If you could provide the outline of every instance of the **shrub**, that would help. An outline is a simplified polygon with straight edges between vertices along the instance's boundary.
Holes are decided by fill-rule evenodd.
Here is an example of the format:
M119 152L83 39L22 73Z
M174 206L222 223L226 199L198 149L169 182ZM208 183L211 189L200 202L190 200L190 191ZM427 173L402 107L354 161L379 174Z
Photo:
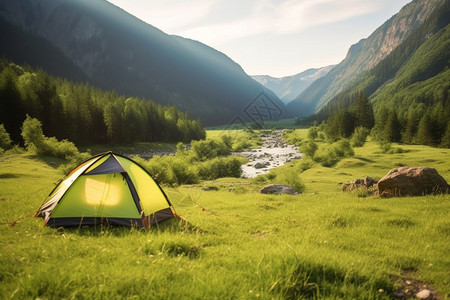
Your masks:
M348 139L342 139L332 144L332 150L338 158L341 158L354 156L354 151L352 148Z
M309 157L303 157L299 162L296 167L296 171L297 170L301 173L309 169L314 165L314 161Z
M238 152L240 152L251 147L252 145L252 143L247 140L242 140L244 141L239 141L238 143L233 146L233 151Z
M172 156L161 156L155 155L149 160L145 160L141 158L137 157L133 157L133 161L134 160L146 169L157 182L172 185L176 185L196 183L198 182L198 177L193 168L190 164L189 161L182 157Z
M76 146L71 142L67 140L58 141L55 137L51 137L46 139L45 143L47 146L48 151L47 155L48 154L58 157L64 158L68 160L69 160L78 156L79 152Z
M222 155L226 155L230 154L231 149L222 142L218 142L210 139L208 140L192 141L191 146L191 154L194 159L200 161L205 161Z
M311 127L310 127L308 131L308 138L312 140L314 140L318 138L318 128L315 126Z
M0 124L0 148L2 148L6 150L11 148L12 142L12 141L9 134L6 130L3 124Z
M287 185L291 187L299 193L301 193L305 190L305 186L302 181L298 172L284 172L279 174L276 178L275 183Z
M211 180L223 177L234 177L238 178L242 175L242 171L241 166L247 159L241 157L235 156L230 156L228 157L218 157L199 164L197 168L199 177L206 180Z
M276 173L271 171L271 172L264 174L259 175L256 177L254 179L255 182L265 182L273 180L277 177L277 175Z
M318 148L317 144L312 140L308 140L310 141L303 142L300 147L300 151L304 154L308 156L313 157Z
M39 154L44 153L48 151L47 147L45 144L45 137L42 130L42 124L38 119L32 118L27 115L25 121L23 122L21 135L22 135L24 142L27 151L32 152Z
M319 162L322 166L329 167L330 167L336 164L339 160L331 149L331 145L321 146L315 153L313 158L315 162Z
M314 161L321 163L324 167L330 167L334 165L343 158L348 157L354 156L354 151L351 147L350 142L346 139L342 139L330 145L326 145L319 148L314 155Z
M408 152L403 149L404 148L398 147L392 147L392 144L384 141L379 141L378 145L379 145L381 152L387 154L392 154Z
M354 147L361 147L365 144L369 131L367 128L363 127L357 127L351 137L351 146Z
M49 155L54 156L68 160L78 160L77 158L80 154L76 146L71 142L67 140L58 141L55 137L48 138L44 136L42 129L42 124L38 119L32 118L27 115L22 127L22 134L27 151L41 155Z
M197 175L189 163L189 162L183 159L176 157L171 157L171 158L168 162L168 164L171 170L172 170L173 178L174 183L178 185L185 184L190 184L197 183L198 179Z

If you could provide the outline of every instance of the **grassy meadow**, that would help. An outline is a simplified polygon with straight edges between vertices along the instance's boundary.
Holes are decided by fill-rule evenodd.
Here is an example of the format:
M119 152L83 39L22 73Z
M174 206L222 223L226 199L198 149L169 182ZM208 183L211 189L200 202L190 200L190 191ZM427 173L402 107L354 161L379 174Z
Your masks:
M355 148L355 156L344 159L331 168L313 165L306 169L301 160L289 163L272 171L269 176L252 179L227 178L176 187L163 186L178 214L188 221L175 219L160 224L147 231L119 227L103 228L88 227L59 229L43 227L43 219L31 217L63 174L57 170L58 161L24 154L0 157L0 299L303 299L392 299L394 292L411 290L424 283L441 299L450 299L450 195L444 195L382 199L362 193L344 193L338 183L368 176L380 178L392 168L399 166L429 166L435 168L450 183L450 150L423 146L402 145L403 153L383 154L376 143L368 141L364 147ZM304 193L296 196L259 194L260 188L289 172L296 172L306 188ZM306 129L295 130L299 137L306 136Z

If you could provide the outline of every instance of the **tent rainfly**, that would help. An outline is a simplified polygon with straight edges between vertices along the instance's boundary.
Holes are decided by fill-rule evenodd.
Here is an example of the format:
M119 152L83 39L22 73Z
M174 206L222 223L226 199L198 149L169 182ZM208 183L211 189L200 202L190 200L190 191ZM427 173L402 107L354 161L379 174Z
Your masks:
M69 172L56 186L34 216L42 216L45 220L45 224L53 227L68 226L106 224L124 225L143 228L147 228L161 221L177 216L169 200L164 192L147 171L134 161L128 158L109 151L92 157L79 165Z

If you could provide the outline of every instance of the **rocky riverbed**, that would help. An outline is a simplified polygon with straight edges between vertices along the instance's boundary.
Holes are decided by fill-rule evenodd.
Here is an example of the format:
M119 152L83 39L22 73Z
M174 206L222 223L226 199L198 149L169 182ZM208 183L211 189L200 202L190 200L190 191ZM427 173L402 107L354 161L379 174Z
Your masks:
M248 178L252 178L265 173L269 172L270 169L281 166L295 159L300 159L301 155L298 151L298 147L286 143L282 137L283 130L277 130L270 134L262 134L261 137L263 141L262 147L257 149L251 149L247 151L234 153L234 154L246 157L249 161L247 164L242 166L243 173L241 177Z

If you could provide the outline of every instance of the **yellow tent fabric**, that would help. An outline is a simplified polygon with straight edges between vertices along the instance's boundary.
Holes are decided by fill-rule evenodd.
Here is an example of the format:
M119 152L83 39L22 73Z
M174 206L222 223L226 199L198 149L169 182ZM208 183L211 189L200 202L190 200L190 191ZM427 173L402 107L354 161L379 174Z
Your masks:
M174 209L164 192L147 171L134 161L126 157L110 152L106 152L95 156L80 164L67 174L57 185L35 215L45 218L45 224L55 227L106 224L112 224L143 227L147 228L156 223L176 216Z

